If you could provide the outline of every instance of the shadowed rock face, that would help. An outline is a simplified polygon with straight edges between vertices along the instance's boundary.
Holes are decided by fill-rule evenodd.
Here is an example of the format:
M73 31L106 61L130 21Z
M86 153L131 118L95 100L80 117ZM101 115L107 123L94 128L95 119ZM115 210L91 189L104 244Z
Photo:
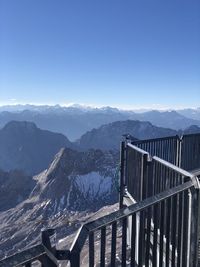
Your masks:
M5 172L1 170L0 171L0 211L4 211L14 207L21 202L27 198L33 189L36 183L32 178L32 177L25 174L21 171L15 171Z
M61 134L54 133L44 130L39 129L34 123L28 122L22 122L12 121L7 124L0 132L0 168L7 171L14 169L18 169L22 170L31 175L38 173L47 168L56 153L63 147L74 147L67 138Z

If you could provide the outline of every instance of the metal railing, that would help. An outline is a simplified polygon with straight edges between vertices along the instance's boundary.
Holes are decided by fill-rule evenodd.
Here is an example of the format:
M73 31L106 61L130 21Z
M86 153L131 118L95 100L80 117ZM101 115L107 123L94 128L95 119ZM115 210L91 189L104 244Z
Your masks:
M199 187L197 178L192 178L192 180L151 197L125 208L84 225L81 229L71 249L71 267L76 267L81 266L81 252L89 235L88 249L89 253L89 267L97 266L95 264L99 264L98 266L116 266L116 255L118 255L120 266L162 266L172 266L197 267L198 257L198 239L197 230L199 222L199 215L197 209L191 209L195 206L198 207L199 203ZM106 258L106 249L108 249L106 242L106 234L110 225L112 234L111 239L110 258ZM131 222L131 227L130 246L127 245L127 227L129 219ZM121 239L120 246L117 250L117 227L121 227ZM100 260L95 255L95 246L96 242L100 242L99 248ZM100 232L100 240L96 237L99 230Z
M184 170L192 170L200 168L200 134L195 134L193 135L186 135L180 138L177 136L155 139L136 141L126 140L122 142L121 151L121 168L123 171L121 174L120 186L121 190L120 191L123 196L127 189L136 202L152 195L184 182L183 177L186 181L192 174ZM120 196L120 206L122 206L123 198L124 197ZM182 169L178 168L180 165Z
M181 140L181 151L180 164L181 168L182 168L189 171L197 169L200 169L200 134L192 134L190 135L184 135Z
M177 135L173 136L161 138L134 141L128 140L129 142L147 152L151 155L156 156L169 162L177 166L179 166L179 158L180 142L181 138Z
M178 185L182 184L187 181L192 177L192 174L162 159L156 156L152 157L145 151L127 142L125 152L124 163L122 164L123 172L124 177L121 178L121 183L123 184L122 193L124 196L126 189L136 202L137 202L156 194Z
M34 264L38 263L39 265L43 267L54 267L59 266L57 261L63 260L61 261L69 259L69 251L65 250L57 250L55 246L51 244L51 239L53 238L51 237L55 235L55 229L48 229L43 231L42 232L41 237L42 241L41 244L36 245L32 247L22 251L12 256L6 258L1 261L0 262L0 267L23 267L21 266L28 267L35 266Z
M137 202L143 199L144 199L144 195L146 195L146 190L147 178L149 155L147 152L133 145L128 143L127 145L126 143L126 148L124 160L124 164L122 168L124 168L124 188L122 192L125 190L125 186L128 191L134 198Z
M84 224L79 231L70 251L56 251L56 248L52 249L49 243L37 246L6 259L0 263L0 267L19 266L32 266L32 262L39 260L42 264L42 266L49 267L59 266L58 261L69 259L71 267L76 267L83 266L81 254L83 250L87 248L89 267L100 266L124 266L160 266L198 267L198 242L199 238L198 234L199 220L199 203L200 199L199 190L199 182L197 178L193 177L190 181L167 190L130 206L124 208L91 222ZM131 223L131 230L128 236L128 223ZM126 238L130 238L129 245ZM106 241L109 235L110 242Z
M190 135L176 136L160 138L145 140L132 141L129 139L127 139L128 142L138 147L147 152L151 155L156 156L184 169L189 171L200 168L200 134L188 134Z
M198 246L200 238L200 191L199 180L190 173L178 167L184 165L186 169L190 167L200 167L198 155L190 166L186 165L188 161L187 157L192 157L194 153L199 153L199 137L191 135L180 139L177 137L162 138L155 141L154 139L140 142L131 142L128 140L122 142L121 151L120 204L120 210L83 225L80 229L70 249L62 251L51 245L50 238L54 231L50 230L42 232L42 244L23 251L0 262L0 267L19 266L23 266L28 267L33 266L36 261L40 263L42 267L52 267L59 266L59 263L67 260L71 267L85 266L86 263L90 267L99 266L103 267L108 266L132 266L137 266L141 267L145 266L166 267L170 266L181 267L198 267ZM137 203L124 207L124 198L130 195ZM83 254L88 255L88 262L83 262ZM189 140L192 140L193 149L188 146ZM186 152L191 156L184 156ZM171 156L167 154L171 152Z

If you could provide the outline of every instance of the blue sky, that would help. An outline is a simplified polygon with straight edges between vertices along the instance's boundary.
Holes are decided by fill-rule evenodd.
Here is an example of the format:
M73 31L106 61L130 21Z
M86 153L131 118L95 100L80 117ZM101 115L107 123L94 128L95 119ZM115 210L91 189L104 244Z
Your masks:
M80 103L91 104L99 106L108 105L127 108L144 107L196 107L200 105L200 0L78 0L0 0L0 104L28 103L49 104Z

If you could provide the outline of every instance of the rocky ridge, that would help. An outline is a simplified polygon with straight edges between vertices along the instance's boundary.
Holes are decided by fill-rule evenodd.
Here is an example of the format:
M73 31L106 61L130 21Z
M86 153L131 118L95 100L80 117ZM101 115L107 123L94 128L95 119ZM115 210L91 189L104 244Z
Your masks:
M0 242L0 257L11 254L26 247L38 243L40 238L40 232L43 227L54 227L59 228L62 224L66 223L70 220L74 220L82 214L88 214L95 211L104 206L117 202L116 173L116 167L118 163L118 153L110 152L103 152L99 150L92 150L85 152L79 152L69 149L61 149L51 164L49 168L33 178L35 186L27 199L23 201L15 207L0 213L0 219L1 223L0 228L1 233ZM68 235L71 230L67 228L63 229L57 232L60 237Z

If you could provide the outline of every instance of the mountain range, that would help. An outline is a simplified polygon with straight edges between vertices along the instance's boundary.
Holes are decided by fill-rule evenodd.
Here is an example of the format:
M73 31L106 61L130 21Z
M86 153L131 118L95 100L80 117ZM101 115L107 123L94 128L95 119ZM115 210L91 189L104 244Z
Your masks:
M62 148L70 148L79 151L85 151L89 149L99 149L104 151L109 150L119 150L121 140L123 135L128 134L132 136L136 139L147 139L170 136L184 133L195 133L200 132L200 128L197 126L191 126L184 131L179 131L155 126L148 122L128 120L126 121L119 121L100 126L100 127L87 132L78 140L75 142L70 142L68 138L62 134L60 134L40 129L33 122L12 121L5 125L0 131L0 169L7 171L16 170L21 170L29 175L35 175L47 168L58 151Z
M109 107L99 108L83 107L79 105L76 105L68 107L62 107L58 105L53 106L16 105L18 106L10 106L0 107L0 128L4 127L6 123L12 120L23 121L30 121L35 123L39 128L61 133L67 136L72 141L78 139L86 132L105 124L111 123L116 121L131 120L150 121L154 126L169 128L177 130L182 129L182 130L192 125L200 126L200 109L188 109L177 111L160 111L154 110L142 112L128 111Z

